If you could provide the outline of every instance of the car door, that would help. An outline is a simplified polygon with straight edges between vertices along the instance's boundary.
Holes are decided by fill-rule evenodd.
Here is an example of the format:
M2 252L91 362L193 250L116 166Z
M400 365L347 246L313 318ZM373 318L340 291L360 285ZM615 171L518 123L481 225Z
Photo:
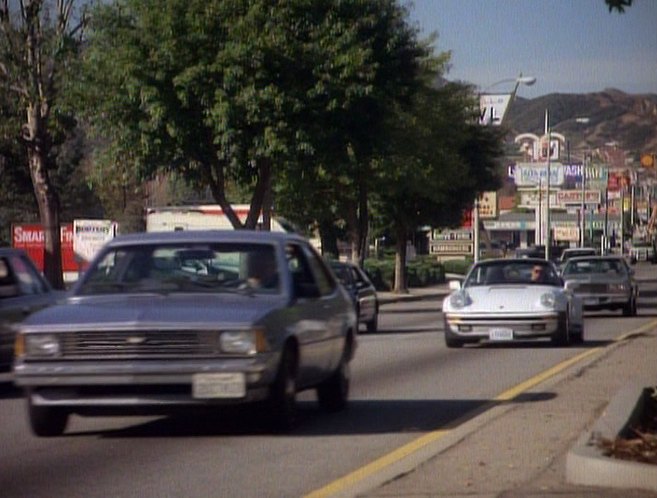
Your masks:
M302 243L287 243L286 251L287 263L292 277L294 298L292 306L292 314L295 318L293 328L299 343L299 373L297 381L300 387L311 385L324 378L334 362L337 335L335 326L332 322L335 314L335 299L330 295L335 293L337 284L329 282L327 273L322 272L314 255L301 244Z

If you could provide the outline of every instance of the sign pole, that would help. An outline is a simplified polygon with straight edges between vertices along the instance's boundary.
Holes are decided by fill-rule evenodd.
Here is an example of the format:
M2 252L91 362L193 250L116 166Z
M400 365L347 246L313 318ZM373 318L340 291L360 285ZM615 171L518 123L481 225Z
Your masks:
M547 136L547 177L546 182L547 186L546 193L546 210L545 223L546 227L545 246L545 259L550 260L550 244L551 246L550 228L550 170L551 142L548 111L546 108L545 117L545 129Z
M585 208L586 204L585 198L586 194L586 189L585 185L586 181L586 156L583 162L581 175L582 183L582 197L580 211L580 247L585 247L585 228L586 212Z
M474 263L477 263L479 260L479 201L476 196L474 203L473 214L472 228L473 232L473 237Z

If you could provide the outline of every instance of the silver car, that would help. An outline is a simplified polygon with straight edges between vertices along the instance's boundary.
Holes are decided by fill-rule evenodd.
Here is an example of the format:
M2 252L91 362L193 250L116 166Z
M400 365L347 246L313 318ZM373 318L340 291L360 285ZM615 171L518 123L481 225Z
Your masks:
M562 271L562 276L565 282L565 287L583 299L584 308L590 310L622 310L624 316L634 316L637 312L637 300L639 292L633 269L629 266L625 258L618 256L592 256L572 258L567 262Z
M307 240L293 234L239 231L185 231L139 234L117 237L103 248L65 302L30 316L18 330L14 367L15 383L25 389L31 428L37 436L54 436L64 433L70 414L163 413L178 407L207 407L265 401L267 422L277 430L289 430L295 422L296 392L314 387L320 406L329 411L343 410L347 402L350 376L349 364L356 348L357 320L351 299Z

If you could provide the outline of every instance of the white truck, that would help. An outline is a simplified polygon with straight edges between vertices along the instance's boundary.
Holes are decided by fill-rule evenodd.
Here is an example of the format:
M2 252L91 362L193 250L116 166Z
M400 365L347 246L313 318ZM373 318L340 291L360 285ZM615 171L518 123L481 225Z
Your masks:
M186 205L182 206L151 207L146 210L146 232L193 230L222 229L233 229L232 225L219 205ZM240 220L244 221L249 213L249 205L245 204L233 205L233 208ZM278 219L271 218L271 231L288 232ZM258 224L262 224L262 216L260 216Z

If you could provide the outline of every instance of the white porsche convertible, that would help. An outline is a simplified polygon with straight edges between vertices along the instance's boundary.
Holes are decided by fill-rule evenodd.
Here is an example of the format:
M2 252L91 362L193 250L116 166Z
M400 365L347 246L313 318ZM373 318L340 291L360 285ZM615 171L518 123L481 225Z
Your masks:
M457 281L450 282L452 293L443 300L444 334L446 345L452 348L484 340L499 342L505 342L531 339L548 338L556 345L566 345L583 342L584 336L584 321L582 299L566 289L553 263L543 259L533 258L495 259L480 261L471 268L462 284Z

